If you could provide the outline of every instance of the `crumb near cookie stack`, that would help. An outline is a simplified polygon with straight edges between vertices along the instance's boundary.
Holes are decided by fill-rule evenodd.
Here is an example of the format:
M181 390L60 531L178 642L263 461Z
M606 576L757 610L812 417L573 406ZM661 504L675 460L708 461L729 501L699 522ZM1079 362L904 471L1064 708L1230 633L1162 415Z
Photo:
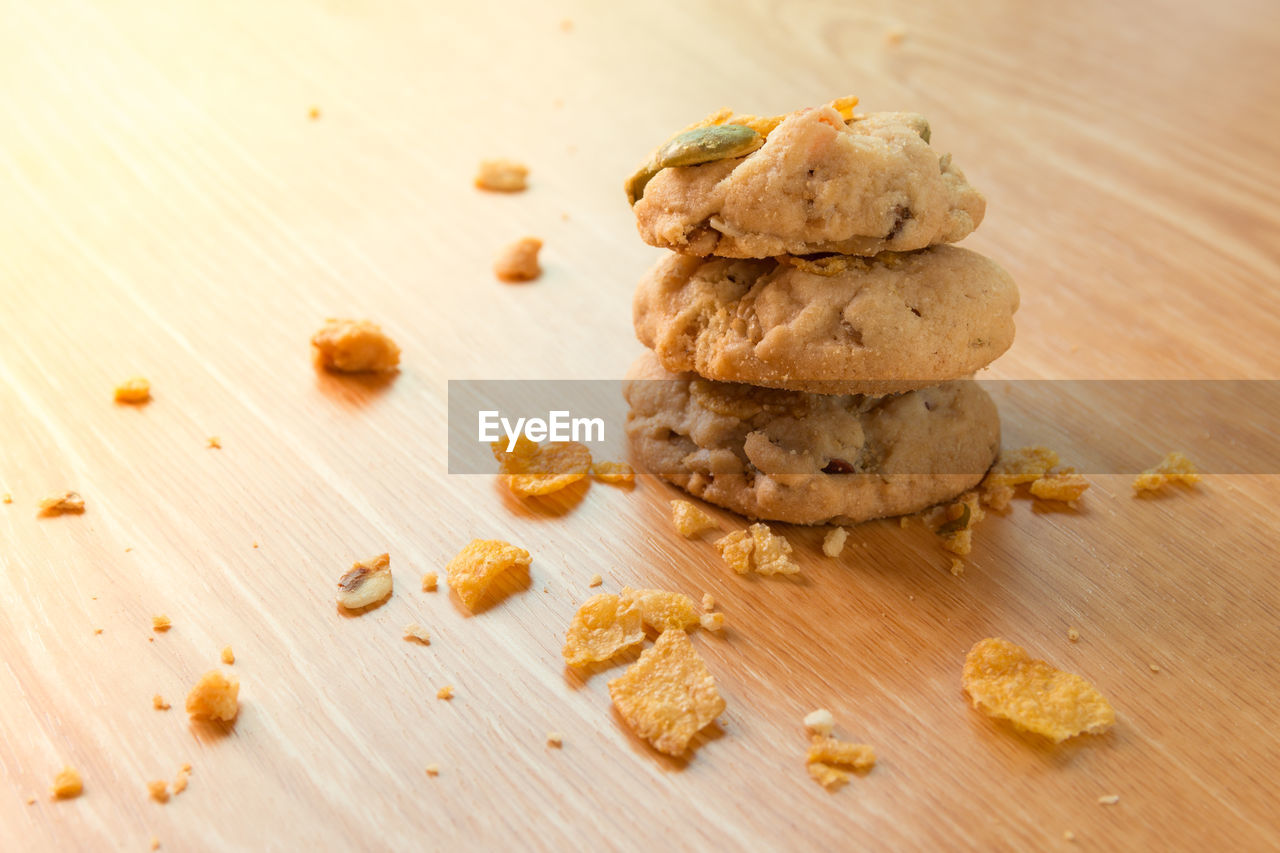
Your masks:
M978 483L999 452L999 419L989 395L968 379L1011 346L1019 294L1013 280L993 260L951 245L980 225L986 202L947 155L933 149L928 121L912 113L854 113L857 98L846 98L776 117L742 116L723 109L662 144L625 186L642 240L673 251L642 278L634 298L636 336L650 350L632 366L627 385L629 442L643 468L704 499L752 518L807 524L848 523L914 512L955 497Z

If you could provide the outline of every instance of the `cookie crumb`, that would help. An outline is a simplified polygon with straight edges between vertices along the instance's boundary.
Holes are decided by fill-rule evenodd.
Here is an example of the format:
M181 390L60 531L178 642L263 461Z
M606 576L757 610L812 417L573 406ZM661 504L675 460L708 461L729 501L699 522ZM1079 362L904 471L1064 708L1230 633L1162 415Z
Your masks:
M178 772L173 783L173 793L175 796L185 791L188 786L191 769L191 764L184 764Z
M169 710L171 707L170 703L164 700L161 694L155 694L153 697L153 708L156 710Z
M152 627L154 632L167 632L172 626L172 621L167 615L163 614L152 616Z
M806 762L806 769L811 778L826 789L831 790L848 782L851 778L849 773L818 761Z
M220 652L220 659L223 664L230 665L234 664L236 659L233 649L230 645L225 645Z
M1069 626L1067 630L1067 637L1070 642L1075 643L1080 639L1080 634L1077 628Z
M501 575L515 568L527 569L532 560L527 551L500 540L485 540L475 539L461 550L446 566L447 583L468 610L473 610L481 603L494 580Z
M12 504L13 500L11 494L6 492L0 498L0 502L3 502L5 504Z
M573 32L574 24L571 19L565 18L560 23L560 28L562 32L567 33Z
M1067 503L1072 506L1090 486L1089 482L1070 467L1054 469L1032 482L1029 487L1030 493L1036 498Z
M145 377L132 377L117 385L114 391L114 401L120 403L139 405L149 402L151 398L150 383Z
M425 592L433 592L437 590L438 586L438 573L434 571L428 571L423 574L422 579L422 590Z
M846 766L858 771L870 770L876 764L876 755L873 747L869 745L838 740L828 735L814 734L806 756L807 763L821 762L830 765L839 765Z
M69 766L65 766L55 777L51 791L54 799L68 799L78 797L83 791L83 781L77 770Z
M438 764L433 763L426 766L425 771L429 777L436 777L439 775L440 769Z
M162 780L155 780L147 783L148 793L151 799L161 803L167 803L170 798L167 781Z
M1132 485L1135 493L1161 491L1165 486L1177 483L1192 487L1201 480L1194 463L1181 452L1176 451L1168 454L1159 464L1146 470L1135 478Z
M481 160L474 182L476 188L489 191L515 193L527 189L528 167L522 163L506 159Z
M952 557L950 560L950 573L954 576L958 577L963 575L965 567L964 561L957 557Z
M1076 836L1074 832L1070 830L1064 830L1062 836L1063 840L1070 843L1076 841Z
M393 593L393 579L390 568L389 554L385 553L356 563L338 580L337 604L347 610L358 610L382 602Z
M378 325L367 320L329 318L322 329L315 333L311 339L317 363L326 370L345 373L388 372L395 370L398 366L401 354L400 348Z
M811 733L823 736L829 736L834 728L834 717L828 709L817 709L805 716L803 722L804 727Z
M590 467L590 472L592 476L606 483L622 485L633 485L635 480L635 473L633 467L626 463L614 462L593 462Z
M701 601L701 609L708 612L713 610L716 603L714 598L711 593L707 592L703 594Z
M1097 799L1098 804L1103 805L1114 805L1118 803L1120 799L1119 795L1113 794L1101 796Z
M670 501L672 512L672 522L677 532L685 538L692 538L706 530L719 528L717 524L711 516L689 501L676 499Z
M826 533L822 547L824 554L829 557L838 557L843 549L849 532L844 527L835 527Z
M42 517L49 517L67 514L82 514L85 510L85 501L77 492L68 491L60 495L51 496L41 500L38 505L38 515Z
M206 440L208 449L221 449L222 447L220 437L216 436L209 436Z
M1158 664L1150 663L1149 666L1150 672L1157 673L1161 672L1161 668Z
M895 26L886 30L884 37L885 42L887 45L896 47L902 44L906 37L907 33L906 29L900 26Z
M149 843L149 850L155 851L159 849L161 845L159 840L157 836L152 836Z
M588 586L590 588L600 587L603 583L602 575L596 574L589 579Z
M94 635L101 635L104 631L104 629L99 627L94 629Z
M523 237L505 247L498 256L493 267L495 277L506 283L518 283L536 280L543 273L538 260L538 255L543 245L543 241L534 237Z
M677 629L663 631L652 647L644 651L638 660L621 676L609 682L608 687L614 706L630 728L659 751L675 756L684 753L695 735L724 711L725 704L712 677L684 631Z
M447 701L451 700L454 696L454 689L451 685L447 685L440 688L437 692L437 699Z
M704 613L699 616L699 623L703 629L711 631L718 631L723 630L725 623L725 615L721 612L715 612L713 613Z
M910 522L910 517L905 515L899 517L899 528L905 529L909 526Z
M980 485L983 503L998 511L1005 510L1016 493L1015 487L1025 483L1031 483L1045 476L1047 472L1059 464L1058 454L1045 446L1029 446L1002 453Z
M419 643L423 645L430 645L430 636L426 629L422 627L419 623L414 622L405 626L403 634L403 638L407 641Z
M549 747L556 748L561 748L563 744L562 736L556 732L547 733L546 742Z
M193 717L229 722L235 719L238 713L239 680L235 675L227 675L216 669L207 672L199 679L186 698L186 712Z
M755 523L745 530L733 531L714 543L726 563L738 574L752 572L765 575L783 574L787 575L799 573L801 567L791 558L792 546L784 537L776 534L764 523Z

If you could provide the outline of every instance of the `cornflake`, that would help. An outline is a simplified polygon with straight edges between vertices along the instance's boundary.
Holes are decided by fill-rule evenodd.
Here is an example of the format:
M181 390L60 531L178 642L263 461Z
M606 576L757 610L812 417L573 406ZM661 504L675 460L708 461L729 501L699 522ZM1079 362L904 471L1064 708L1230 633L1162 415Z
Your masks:
M54 799L67 799L79 796L83 791L83 784L80 774L74 768L67 766L55 776L51 790Z
M500 575L514 568L527 568L532 561L528 551L503 541L475 539L465 547L449 563L446 568L448 584L468 610L473 610L481 602L493 581Z
M231 646L229 645L223 647L220 653L220 657L222 664L231 665L235 663L235 657L234 652Z
M700 615L699 622L702 628L711 631L718 631L723 630L725 622L725 617L723 613L718 612L712 613L704 613Z
M114 389L114 400L119 403L136 404L142 404L148 402L151 398L149 381L142 377L133 377L126 380Z
M173 794L178 795L185 791L188 786L191 769L191 764L184 764L180 769L173 783Z
M987 638L976 643L966 657L962 681L974 707L991 717L1010 720L1016 728L1040 734L1059 742L1082 733L1101 734L1114 724L1114 709L1094 687L1078 675L1058 670L1044 661L1032 659L1024 649L1001 638Z
M725 562L739 574L750 572L766 575L799 573L801 567L791 558L792 547L784 537L773 533L765 523L754 523L746 530L734 531L714 543Z
M152 617L152 623L153 631L158 632L164 632L169 630L172 626L172 621L167 615L161 614Z
M452 685L446 685L438 689L437 694L437 700L450 701L454 696L454 689Z
M170 797L168 789L168 783L163 780L155 780L147 783L148 792L150 797L160 803L167 803Z
M828 790L847 783L852 777L849 773L821 762L807 762L806 767L807 771L811 778Z
M825 536L822 547L824 554L829 557L838 557L844 548L848 533L846 529L842 527L836 527L828 531Z
M390 568L389 554L384 553L370 559L356 562L338 581L337 603L346 610L357 610L381 602L391 595L393 587L393 580Z
M415 641L425 645L430 645L430 636L426 629L416 622L407 625L404 629L403 636L406 641Z
M641 607L634 601L614 594L602 593L591 597L580 606L568 630L562 653L565 662L571 666L581 666L610 659L619 652L642 643L644 639Z
M501 281L508 283L518 283L531 281L540 277L542 271L538 259L538 255L543 245L542 240L534 237L524 237L504 247L496 259L493 269L496 277Z
M324 327L313 335L311 342L315 350L318 363L328 370L347 373L370 372L388 372L396 369L399 363L401 351L394 341L381 330L380 326L367 320L328 318Z
M582 444L575 442L552 442L542 447L521 434L511 451L507 451L508 443L504 440L493 442L491 446L494 456L500 464L500 473L508 488L521 497L546 495L564 488L586 477L591 467L590 451Z
M717 523L709 515L688 500L671 500L673 525L679 534L686 538L693 538L705 530L718 528Z
M660 751L675 756L685 752L696 733L709 724L724 710L725 705L716 688L715 682L684 631L672 629L662 633L654 644L622 676L608 683L613 703L630 728Z
M1161 490L1167 485L1178 483L1193 487L1200 479L1195 464L1182 453L1176 451L1168 454L1156 467L1147 469L1133 480L1133 487L1136 493Z
M1042 477L1059 462L1057 453L1043 446L1029 446L1001 454L981 484L982 502L997 510L1006 509L1015 492L1014 487L1020 484L1033 482Z
M1031 482L1029 489L1034 497L1044 500L1050 500L1071 503L1079 499L1090 484L1082 475L1076 473L1069 467L1052 469L1044 476Z
M865 771L873 768L877 760L874 748L869 745L843 741L824 735L816 734L812 740L806 756L807 763L819 763L846 766L858 771Z
M43 517L56 516L66 514L82 514L85 510L85 504L83 498L77 493L69 491L59 495L51 496L41 500L38 505L38 514Z
M708 592L703 594L701 601L701 607L703 611L710 611L714 609L716 603L712 594Z
M527 186L528 167L521 163L505 159L494 159L481 161L474 183L477 188L496 192L519 192L525 190Z
M633 602L639 608L642 622L647 626L659 632L672 628L686 629L700 620L694 601L689 597L679 593L655 589L633 589L624 587L620 595L623 602Z
M186 710L190 716L228 722L234 720L238 712L239 681L235 675L229 675L215 669L207 672L203 675L189 693L186 700Z
M606 483L626 485L634 484L635 478L634 469L627 463L614 462L595 462L590 467L590 472L592 476Z

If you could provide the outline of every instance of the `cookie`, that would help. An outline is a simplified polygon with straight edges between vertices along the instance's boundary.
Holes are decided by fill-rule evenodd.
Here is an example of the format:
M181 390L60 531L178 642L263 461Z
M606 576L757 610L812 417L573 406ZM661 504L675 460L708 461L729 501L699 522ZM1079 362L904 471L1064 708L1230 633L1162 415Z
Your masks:
M910 513L953 498L977 484L998 455L1000 421L992 399L973 381L955 381L894 396L819 395L711 381L689 374L676 375L665 371L650 352L633 364L624 391L631 408L626 429L637 469L659 475L696 496L751 518L806 524L849 524L886 516Z
M708 259L676 254L665 257L641 280L633 301L636 336L672 372L693 371L706 378L824 394L879 394L909 390L971 375L1007 350L1014 337L1013 315L1020 301L1015 283L995 262L974 252L952 246L939 246L909 254L886 253L872 258L833 256L816 261L801 259Z
M831 252L866 256L885 251L909 251L964 238L980 224L985 210L985 198L968 184L947 153L942 155L929 145L928 125L922 116L908 113L871 113L847 119L833 107L803 109L784 118L758 148L743 156L659 169L645 184L633 208L641 237L651 245L690 254L751 258Z

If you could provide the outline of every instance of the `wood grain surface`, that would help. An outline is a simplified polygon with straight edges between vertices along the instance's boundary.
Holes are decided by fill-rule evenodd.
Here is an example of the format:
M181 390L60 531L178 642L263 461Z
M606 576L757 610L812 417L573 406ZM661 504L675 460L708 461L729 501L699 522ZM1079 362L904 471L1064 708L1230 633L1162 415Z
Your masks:
M1197 491L1135 501L1125 477L1099 476L1075 513L1026 503L983 523L961 578L928 531L887 521L857 526L841 559L821 556L821 529L784 528L805 571L798 581L733 577L708 543L679 540L668 526L669 487L646 480L630 491L595 483L541 504L518 502L490 477L447 474L446 380L466 378L619 378L640 349L630 333L630 290L659 252L638 240L620 182L664 135L723 105L770 114L856 92L866 109L917 109L989 202L985 224L963 245L995 257L1021 284L1018 341L990 372L1000 378L1272 378L1280 374L1280 7L1268 0L1043 3L555 2L8 0L0 8L0 484L14 502L0 507L0 849L161 850L539 848L1266 849L1280 846L1276 548L1280 492L1274 476L1209 476ZM564 629L598 572L607 591L644 584L715 595L730 628L693 636L729 706L689 760L664 759L630 734L612 711L605 684L621 666L578 677L559 658ZM1092 680L1118 709L1113 732L1052 747L971 711L959 689L964 651L995 634ZM534 554L529 583L474 617L418 582L473 537L508 538ZM404 369L389 383L333 378L311 368L306 341L326 315L373 317L402 344ZM806 778L802 716L827 706L843 735L876 746L878 767L832 795ZM181 700L226 643L234 646L243 706L234 728L189 724ZM398 590L386 606L352 619L335 611L334 582L353 560L389 550ZM499 285L489 270L496 249L524 233L544 238L546 275L527 287ZM511 156L532 166L530 191L502 197L471 188L478 159ZM85 515L37 520L36 501L66 488L85 495ZM112 404L113 385L134 373L151 378L155 401L137 409ZM164 806L146 798L146 781L174 776L183 761L194 765L190 788ZM65 763L82 771L84 795L55 803L48 786ZM432 631L426 648L400 639L410 620ZM150 631L155 613L173 618L167 634Z

